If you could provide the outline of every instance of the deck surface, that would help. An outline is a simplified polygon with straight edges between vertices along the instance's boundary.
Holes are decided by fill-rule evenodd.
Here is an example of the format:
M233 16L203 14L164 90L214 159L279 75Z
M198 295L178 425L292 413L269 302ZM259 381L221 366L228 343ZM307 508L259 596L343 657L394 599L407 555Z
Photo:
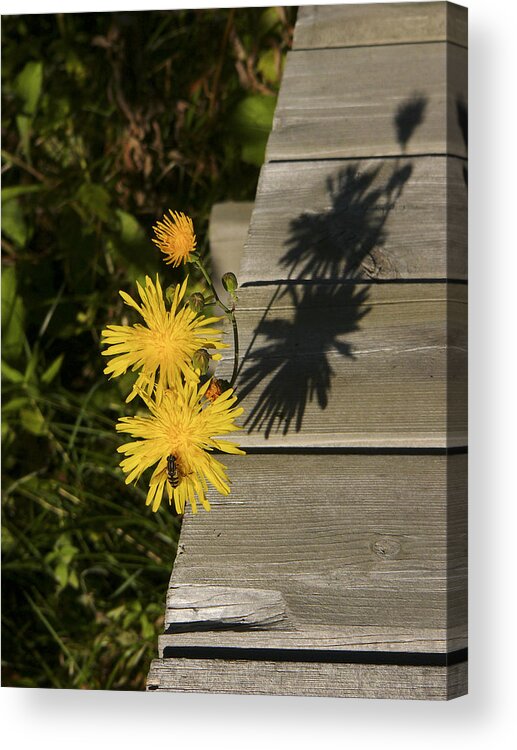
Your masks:
M467 266L466 8L442 2L300 7L293 50L289 53L239 275L240 370L237 387L245 411L240 442L251 455L223 458L233 482L229 498L212 495L213 512L185 517L167 599L164 634L148 678L148 689L391 698L449 699L466 693L466 582L467 406L466 402ZM221 361L219 376L231 373L231 353Z

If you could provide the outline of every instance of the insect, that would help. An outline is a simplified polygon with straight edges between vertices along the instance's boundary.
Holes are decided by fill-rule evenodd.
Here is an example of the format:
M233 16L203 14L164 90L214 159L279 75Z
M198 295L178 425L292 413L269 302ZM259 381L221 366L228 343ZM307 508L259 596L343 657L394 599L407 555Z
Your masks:
M168 481L173 488L177 488L179 484L180 480L177 464L176 457L172 454L167 457L167 477Z

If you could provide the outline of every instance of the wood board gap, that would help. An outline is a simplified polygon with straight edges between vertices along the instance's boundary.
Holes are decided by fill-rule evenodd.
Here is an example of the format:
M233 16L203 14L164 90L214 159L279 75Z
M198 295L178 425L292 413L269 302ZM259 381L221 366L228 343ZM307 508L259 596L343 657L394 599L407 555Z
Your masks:
M338 664L368 664L381 665L446 667L468 661L468 649L466 648L450 652L437 653L354 651L341 651L301 649L242 648L228 647L166 646L163 655L163 659L183 658L200 660L209 659L281 662Z
M439 39L435 40L404 41L388 42L381 44L372 43L368 44L346 44L333 46L293 47L290 51L291 53L302 52L321 51L330 49L334 50L347 49L362 49L388 47L424 45L441 44L446 43L462 49L469 50L468 45L464 45L449 39Z
M245 446L246 455L258 455L262 454L275 455L395 455L421 456L430 455L436 455L443 456L468 454L468 446L434 447L378 447L342 446L338 447L320 446L272 446L263 445L259 446ZM214 449L214 455L228 455L224 453Z
M357 161L361 159L395 160L407 155L401 153L391 154L375 154L371 155L366 153L363 155L356 155L324 156L324 155L305 158L294 157L284 158L267 158L267 153L264 167L269 164L323 162L346 161ZM409 158L413 159L424 158L454 158L466 163L469 157L450 152L421 152L419 153L413 153L409 154Z
M382 279L378 278L372 279L353 278L335 279L322 278L300 279L279 278L281 279L256 280L243 282L240 286L240 289L255 287L262 287L283 285L284 286L301 286L324 285L335 286L344 284L357 285L403 284L456 284L464 286L468 286L468 280L456 278L390 278Z

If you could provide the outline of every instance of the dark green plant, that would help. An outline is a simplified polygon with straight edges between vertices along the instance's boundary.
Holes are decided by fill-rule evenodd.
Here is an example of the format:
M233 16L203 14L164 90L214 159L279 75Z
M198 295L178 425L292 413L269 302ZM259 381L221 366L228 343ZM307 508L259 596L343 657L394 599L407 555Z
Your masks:
M142 689L161 625L164 599L180 525L166 510L153 515L144 505L140 491L124 484L115 449L119 440L112 431L129 384L122 378L107 383L102 373L98 334L106 324L127 314L117 293L120 288L133 292L135 279L160 270L159 254L150 241L152 225L169 207L186 212L195 220L202 257L209 263L204 239L211 207L216 201L253 199L294 16L292 9L260 9L14 16L2 18L2 74L2 291L3 685ZM197 290L197 278L191 278L189 293Z

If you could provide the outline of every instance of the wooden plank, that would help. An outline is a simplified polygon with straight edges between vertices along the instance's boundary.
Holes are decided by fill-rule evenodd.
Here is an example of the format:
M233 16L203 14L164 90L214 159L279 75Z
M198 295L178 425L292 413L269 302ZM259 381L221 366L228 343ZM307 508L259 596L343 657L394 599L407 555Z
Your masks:
M219 295L225 297L225 292L221 282L222 275L227 272L232 272L239 278L243 250L248 232L252 212L254 204L250 202L228 202L214 204L211 211L209 225L210 257L214 284Z
M207 584L177 585L172 582L169 588L166 609L166 628L224 627L270 627L285 621L287 616L285 603L280 592L276 591Z
M238 661L211 659L202 660L176 658L153 660L147 682L147 690L152 691L236 693L245 694L350 697L437 700L447 700L467 694L467 665L463 663L448 667L384 666L357 664L335 664L297 663L262 661Z
M442 652L465 647L466 600L457 590L447 609L448 569L454 564L458 582L465 582L466 554L466 455L276 455L225 456L233 491L227 499L211 493L212 512L185 517L166 603L165 630L175 631L161 638L160 648L173 645L379 650ZM447 547L448 527L455 535L456 545L453 557Z
M185 517L168 595L159 659L152 663L147 689L276 694L444 699L466 693L467 665L434 666L443 655L466 647L466 454L425 454L426 449L466 445L466 286L440 280L466 278L466 49L466 11L444 3L301 9L295 50L289 54L243 263L238 310L242 363L236 387L245 411L241 444L254 450L248 457L222 457L233 483L230 498L211 493L212 512ZM217 375L230 376L232 352L227 352Z
M467 191L463 171L465 167L463 160L445 157L427 157L416 159L364 159L356 161L325 161L268 163L263 169L239 279L243 283L255 281L272 281L301 278L338 280L347 277L362 279L407 279L439 278L465 279L467 274L466 241Z
M446 154L465 157L467 152L457 113L458 101L468 101L465 87L467 64L467 49L446 43L293 51L288 55L266 156L271 161L366 157L415 154Z
M249 629L244 633L237 630L187 630L180 632L166 633L159 636L158 651L162 658L169 648L202 648L212 647L264 649L285 649L360 652L436 653L440 654L467 648L466 626L449 627L445 630L441 628L415 628L333 625L318 628L305 625L302 629L295 630L281 629Z
M238 317L241 345L241 368L236 384L245 414L240 420L245 429L239 436L240 444L250 447L393 447L426 448L466 446L466 289L464 284L362 284L347 283L339 285L249 286L239 291ZM228 377L232 367L232 349L225 353L217 372L219 377Z
M442 2L420 2L416 3L380 3L301 6L298 12L293 43L293 49L328 48L347 46L377 45L426 42L447 41L466 47L468 42L467 32L468 16L467 8L452 3Z
M447 559L447 631L451 643L458 635L463 641L463 647L467 647L468 639L468 463L466 459L461 464L447 463L447 514L446 523L447 537L446 541ZM465 389L461 395L466 403L467 397Z

